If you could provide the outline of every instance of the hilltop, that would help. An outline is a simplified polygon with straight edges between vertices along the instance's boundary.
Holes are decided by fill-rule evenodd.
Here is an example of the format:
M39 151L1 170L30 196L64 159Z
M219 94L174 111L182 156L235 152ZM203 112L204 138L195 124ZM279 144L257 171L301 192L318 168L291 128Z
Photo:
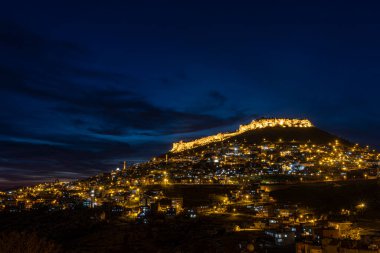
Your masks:
M353 145L348 141L318 128L313 125L310 120L304 119L275 118L271 119L261 118L263 119L254 120L250 123L246 125L241 125L237 131L226 133L219 133L215 135L209 136L186 142L181 141L173 144L173 147L169 153L172 157L184 152L196 152L209 149L212 146L225 146L232 143L239 144L258 144L266 142L272 142L293 143L302 144L309 143L326 145L337 140L341 143L347 145Z

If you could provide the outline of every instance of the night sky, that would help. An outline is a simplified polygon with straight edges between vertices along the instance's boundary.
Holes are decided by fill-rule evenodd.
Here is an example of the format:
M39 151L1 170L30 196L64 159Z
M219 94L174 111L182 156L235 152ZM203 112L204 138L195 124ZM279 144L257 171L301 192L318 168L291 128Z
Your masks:
M380 79L380 6L368 1L229 1L140 1L129 1L3 1L0 13L0 189L60 178L65 179L80 178L117 168L124 159L130 162L145 160L169 150L172 142L227 130L233 130L257 117L307 117L318 127L353 141L380 147L379 83Z

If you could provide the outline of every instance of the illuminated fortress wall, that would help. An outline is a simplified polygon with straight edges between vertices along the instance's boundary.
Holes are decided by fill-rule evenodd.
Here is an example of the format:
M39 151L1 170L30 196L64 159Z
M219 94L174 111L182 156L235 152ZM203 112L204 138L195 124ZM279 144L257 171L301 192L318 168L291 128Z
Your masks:
M190 149L216 142L222 141L228 138L238 135L247 131L264 128L273 127L313 127L313 124L309 120L305 119L289 119L281 118L279 119L276 118L272 119L264 119L254 120L250 123L246 125L241 125L237 131L229 133L218 133L218 134L198 139L192 141L186 142L181 141L173 144L173 148L171 150L172 153L181 152Z

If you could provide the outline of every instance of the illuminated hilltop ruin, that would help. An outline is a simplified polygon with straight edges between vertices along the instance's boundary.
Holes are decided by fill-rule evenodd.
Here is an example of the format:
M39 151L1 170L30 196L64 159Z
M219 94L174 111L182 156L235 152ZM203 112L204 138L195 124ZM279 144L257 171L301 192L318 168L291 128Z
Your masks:
M229 133L219 133L215 135L205 137L191 141L187 142L180 141L180 142L173 143L173 147L169 152L176 153L202 146L215 142L219 142L238 135L248 131L265 128L274 127L296 127L300 128L313 127L313 124L309 120L305 119L295 119L277 118L272 119L262 119L254 120L250 123L246 125L241 125L237 131Z

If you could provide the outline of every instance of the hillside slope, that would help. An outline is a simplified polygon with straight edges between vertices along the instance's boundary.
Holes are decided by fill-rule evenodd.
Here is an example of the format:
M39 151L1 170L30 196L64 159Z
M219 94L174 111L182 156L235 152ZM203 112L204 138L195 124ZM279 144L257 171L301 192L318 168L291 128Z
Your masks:
M234 143L239 144L239 143L252 144L259 144L267 141L272 142L295 143L302 144L306 143L321 144L327 144L333 142L337 140L342 144L351 146L353 144L348 141L315 127L300 128L298 127L272 127L270 128L266 128L251 130L218 142L218 141L206 145L200 146L180 152L174 153L170 153L172 157L172 155L180 154L184 152L197 152L201 151L206 150L213 146L225 145L230 143Z

